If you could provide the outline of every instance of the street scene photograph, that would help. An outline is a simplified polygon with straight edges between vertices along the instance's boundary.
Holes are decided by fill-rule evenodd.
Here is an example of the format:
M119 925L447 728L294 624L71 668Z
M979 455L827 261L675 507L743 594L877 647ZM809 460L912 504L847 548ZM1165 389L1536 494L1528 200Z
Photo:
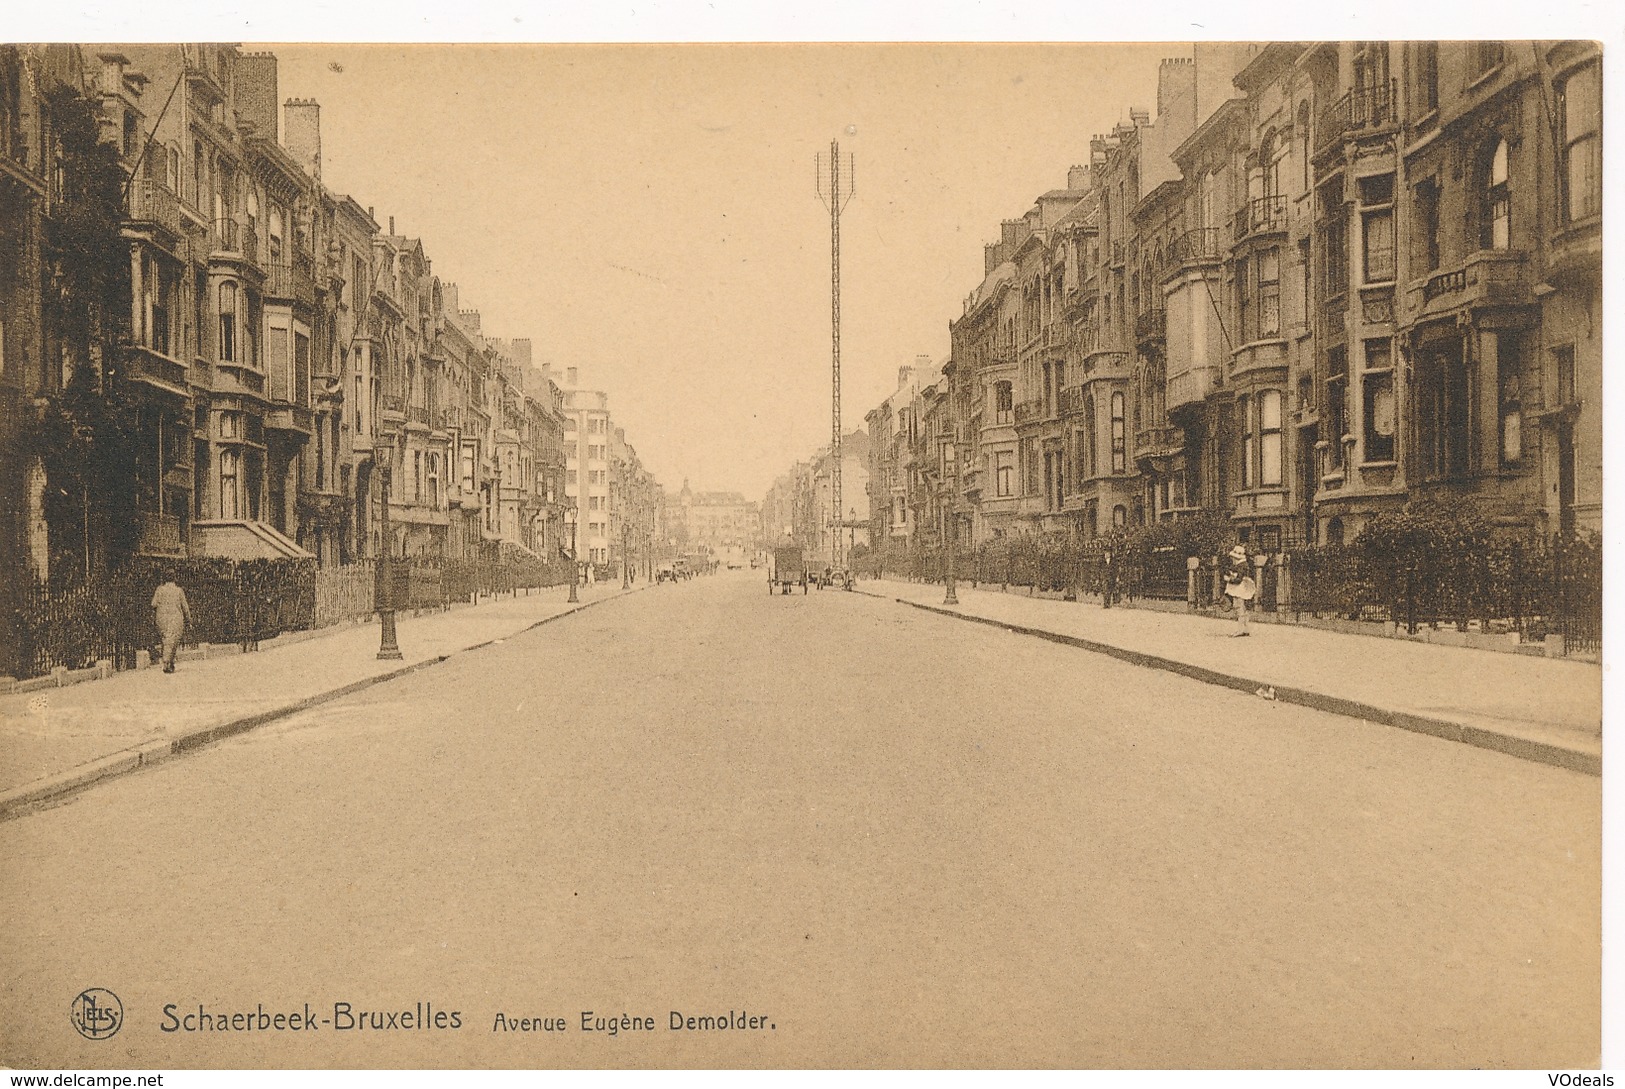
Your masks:
M360 44L125 41L0 45L0 1064L9 1071L986 1070L1596 1071L1611 1060L1604 971L1603 564L1603 42L1560 38L988 44Z

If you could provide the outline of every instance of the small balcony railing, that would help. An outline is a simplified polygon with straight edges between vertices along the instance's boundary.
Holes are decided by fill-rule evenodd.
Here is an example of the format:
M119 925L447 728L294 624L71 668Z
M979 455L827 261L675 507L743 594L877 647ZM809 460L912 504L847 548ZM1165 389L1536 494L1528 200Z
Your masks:
M1017 425L1038 420L1042 417L1044 408L1042 400L1031 400L1017 403L1014 407L1014 418Z
M1184 434L1181 428L1167 426L1140 430L1136 433L1135 444L1135 459L1163 458L1175 455L1183 451L1184 445Z
M1170 250L1170 263L1185 264L1216 261L1222 257L1222 232L1220 228L1206 227L1189 230L1175 239Z
M315 303L315 286L309 270L308 261L304 265L285 263L266 264L265 294L270 297L292 300L310 305Z
M1262 233L1280 232L1286 230L1286 201L1283 195L1275 194L1246 201L1237 211L1234 223L1237 241Z
M131 189L130 200L130 216L133 221L155 223L176 236L183 233L183 219L179 204L179 198L165 186L154 180L146 180Z
M413 404L407 408L407 417L410 422L427 426L430 422L430 409L426 406Z
M1355 88L1338 99L1320 115L1317 121L1315 144L1317 151L1339 140L1346 134L1392 124L1396 122L1397 80L1391 80L1386 83Z
M1080 386L1069 386L1062 388L1060 406L1062 414L1074 414L1084 412L1086 403L1086 397L1084 387Z
M1424 301L1430 301L1445 294L1464 290L1466 285L1466 272L1464 268L1438 274L1430 278L1424 286L1423 295Z
M405 413L405 406L404 399L398 394L385 393L381 397L383 411L404 417Z

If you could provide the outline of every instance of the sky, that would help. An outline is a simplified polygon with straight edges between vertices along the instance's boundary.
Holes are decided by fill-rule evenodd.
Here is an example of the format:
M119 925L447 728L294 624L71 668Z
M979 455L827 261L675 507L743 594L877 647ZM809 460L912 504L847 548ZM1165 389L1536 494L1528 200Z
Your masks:
M275 45L279 63L279 97L315 98L321 105L323 181L423 242L438 277L459 284L461 306L480 310L487 335L532 338L538 360L579 368L581 385L608 391L613 415L661 484L764 495L774 478L830 440L830 218L815 189L815 159L835 138L854 161L855 193L841 219L843 425L850 431L896 387L898 367L925 353L937 364L949 354L948 326L983 274L983 244L997 238L1000 220L1023 215L1039 193L1064 186L1069 165L1086 162L1090 137L1128 119L1130 106L1153 109L1159 59L1190 54L1190 45Z

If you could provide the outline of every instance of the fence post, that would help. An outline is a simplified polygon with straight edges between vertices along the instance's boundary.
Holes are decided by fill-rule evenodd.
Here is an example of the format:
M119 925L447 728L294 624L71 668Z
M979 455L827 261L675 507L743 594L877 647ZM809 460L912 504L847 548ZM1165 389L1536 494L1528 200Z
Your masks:
M1278 554L1277 599L1276 609L1278 616L1291 608L1293 599L1290 560L1290 553L1284 552Z
M1201 560L1195 556L1187 557L1186 565L1187 569L1187 587L1186 591L1187 603L1187 611L1193 613L1197 611L1197 579Z

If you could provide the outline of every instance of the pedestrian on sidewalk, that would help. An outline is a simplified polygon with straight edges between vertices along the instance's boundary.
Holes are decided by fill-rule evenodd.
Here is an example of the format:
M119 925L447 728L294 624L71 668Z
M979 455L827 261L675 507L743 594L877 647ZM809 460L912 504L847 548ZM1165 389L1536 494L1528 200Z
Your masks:
M1252 575L1252 565L1245 546L1238 543L1230 552L1226 558L1224 573L1225 593L1231 600L1235 609L1238 626L1232 637L1248 637L1248 604L1256 595L1256 583Z
M190 621L190 607L185 591L175 583L172 570L165 570L164 581L156 589L151 603L155 613L155 620L161 637L163 670L166 674L175 672L175 662L178 649Z

